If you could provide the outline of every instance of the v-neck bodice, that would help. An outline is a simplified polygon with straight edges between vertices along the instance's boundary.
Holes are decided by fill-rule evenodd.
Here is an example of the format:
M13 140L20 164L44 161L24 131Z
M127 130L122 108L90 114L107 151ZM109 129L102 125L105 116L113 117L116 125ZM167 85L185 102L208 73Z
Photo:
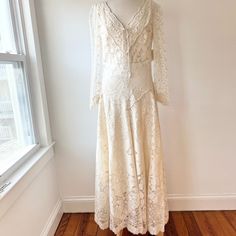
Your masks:
M139 8L132 17L126 28L123 24L109 7L106 1L104 1L98 4L98 19L100 23L101 32L101 40L103 45L108 44L109 46L105 46L103 47L105 51L111 48L115 49L117 52L115 57L111 54L111 60L115 59L116 56L123 56L124 59L130 59L129 61L134 60L129 56L133 54L131 53L128 57L124 57L123 53L126 53L131 50L131 47L134 46L135 47L134 43L137 41L136 45L139 46L141 42L142 47L146 46L148 50L147 49L147 53L151 48L151 24L149 24L151 17L151 0L146 0ZM106 58L108 62L108 53L105 58ZM125 60L123 64L128 64ZM118 57L119 61L122 59ZM141 37L141 33L143 34Z
M129 29L127 28L132 27L132 23L133 23L138 14L141 14L143 9L146 5L149 0L144 0L142 3L134 13L126 24L123 22L121 20L117 15L112 9L109 5L107 1L104 1L105 7L108 9L109 13L118 23L119 24L125 29Z
M106 1L101 2L101 6L107 18L109 18L113 25L118 29L125 30L127 31L131 29L136 26L140 21L141 24L141 20L144 19L145 15L147 16L147 12L149 11L150 13L151 9L151 1L153 0L145 0L142 5L140 5L138 9L132 16L128 22L127 25L124 24L114 12L110 7Z

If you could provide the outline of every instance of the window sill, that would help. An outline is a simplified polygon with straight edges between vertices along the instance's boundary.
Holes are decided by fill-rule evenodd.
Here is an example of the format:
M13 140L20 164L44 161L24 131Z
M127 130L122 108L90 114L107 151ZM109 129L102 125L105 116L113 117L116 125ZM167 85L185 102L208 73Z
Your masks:
M6 187L3 192L0 193L0 218L3 216L8 209L33 180L40 172L42 169L54 155L54 151L53 147L55 143L56 142L54 142L49 145L48 146L39 148L39 150L33 154L31 158L30 158L18 169L7 179L3 182L10 182L10 184L6 186Z
M2 156L0 162L0 179L4 178L4 176L9 176L23 163L29 158L35 154L40 147L40 145L39 144L35 144L29 145L25 147L16 149L11 148L11 142L8 143L10 144L5 144L3 148L1 144L0 149L0 156ZM6 149L10 150L4 156L4 152L2 149ZM2 186L2 181L0 181L1 186ZM1 188L0 189L0 195L1 193ZM14 145L13 143L12 147ZM1 155L2 154L3 152L3 155Z

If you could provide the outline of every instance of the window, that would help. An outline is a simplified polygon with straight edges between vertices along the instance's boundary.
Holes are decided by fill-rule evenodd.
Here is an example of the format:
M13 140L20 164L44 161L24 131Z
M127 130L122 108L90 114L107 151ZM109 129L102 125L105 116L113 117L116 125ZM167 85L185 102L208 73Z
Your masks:
M0 177L18 163L31 151L36 149L38 146L38 142L34 125L32 105L30 89L29 60L27 53L27 47L24 29L21 1L19 0L1 0L0 3Z

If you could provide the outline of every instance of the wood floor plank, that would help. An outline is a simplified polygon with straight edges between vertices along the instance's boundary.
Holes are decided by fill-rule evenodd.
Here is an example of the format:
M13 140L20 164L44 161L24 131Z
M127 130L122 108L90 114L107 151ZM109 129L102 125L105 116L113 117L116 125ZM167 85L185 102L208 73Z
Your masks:
M225 235L224 232L223 227L221 223L222 222L219 222L216 216L216 211L204 211L204 213L209 222L217 233L217 235L222 236L220 235Z
M93 236L97 234L98 229L98 225L95 223L94 218L94 214L90 213L87 223L85 227L85 232L84 230L85 236Z
M80 221L80 217L81 217L79 213L74 213L70 215L69 221L66 228L64 233L63 236L74 236L78 225Z
M224 235L230 236L234 236L236 235L236 231L233 227L229 222L226 217L223 213L224 212L217 211L213 214L215 215L217 219L219 224L221 225L224 232Z
M235 231L236 229L236 211L230 210L226 211L222 211L223 215L224 214L228 221L234 229Z
M199 227L201 231L204 236L217 236L219 235L214 225L212 225L210 221L204 213L203 211L194 211L193 214Z
M186 226L188 230L189 235L192 236L192 235L197 236L202 236L202 234L195 219L193 215L193 212L189 211L182 211L181 213L185 222Z
M81 227L83 220L83 213L79 213L79 217L77 227L75 231L74 236L78 236L82 235L81 231Z
M80 213L82 214L81 217L81 218L75 233L76 236L83 236L85 235L85 231L87 224L87 222L90 216L90 213Z
M173 221L175 225L176 230L178 234L178 235L185 236L189 236L188 230L183 217L182 213L178 211L177 213L177 211L173 211L172 213Z
M165 226L165 231L161 236L236 236L236 211L175 211L170 213L168 222ZM56 231L55 236L116 236L110 229L101 230L94 220L94 213L64 213ZM122 236L135 236L131 233L125 228ZM151 234L147 233L144 235L140 234L136 236L153 236Z
M107 229L103 230L99 228L98 227L97 235L95 236L115 236L115 235L111 230Z
M70 218L71 213L64 213L60 221L56 231L54 235L57 236L63 236L68 223Z

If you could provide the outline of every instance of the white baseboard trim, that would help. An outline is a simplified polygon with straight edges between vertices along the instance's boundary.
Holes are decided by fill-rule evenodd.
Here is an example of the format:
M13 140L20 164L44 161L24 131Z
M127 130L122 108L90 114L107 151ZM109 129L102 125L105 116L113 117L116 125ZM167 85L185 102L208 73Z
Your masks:
M187 210L185 211L204 210L236 210L236 194L232 194L210 195L188 195L170 194L169 196L168 194L169 209L172 211L182 211Z
M54 236L55 233L61 219L63 214L62 206L62 202L61 199L59 199L56 204L49 217L46 223L44 228L41 233L40 236Z
M172 194L168 194L169 211L182 211L205 210L236 210L236 194L232 194L210 195L188 195ZM62 203L63 207L63 212L71 213L80 212L94 212L94 196L69 196L64 198Z
M94 212L94 196L68 196L63 199L63 204L62 202L63 208L63 212L69 213L70 212Z

